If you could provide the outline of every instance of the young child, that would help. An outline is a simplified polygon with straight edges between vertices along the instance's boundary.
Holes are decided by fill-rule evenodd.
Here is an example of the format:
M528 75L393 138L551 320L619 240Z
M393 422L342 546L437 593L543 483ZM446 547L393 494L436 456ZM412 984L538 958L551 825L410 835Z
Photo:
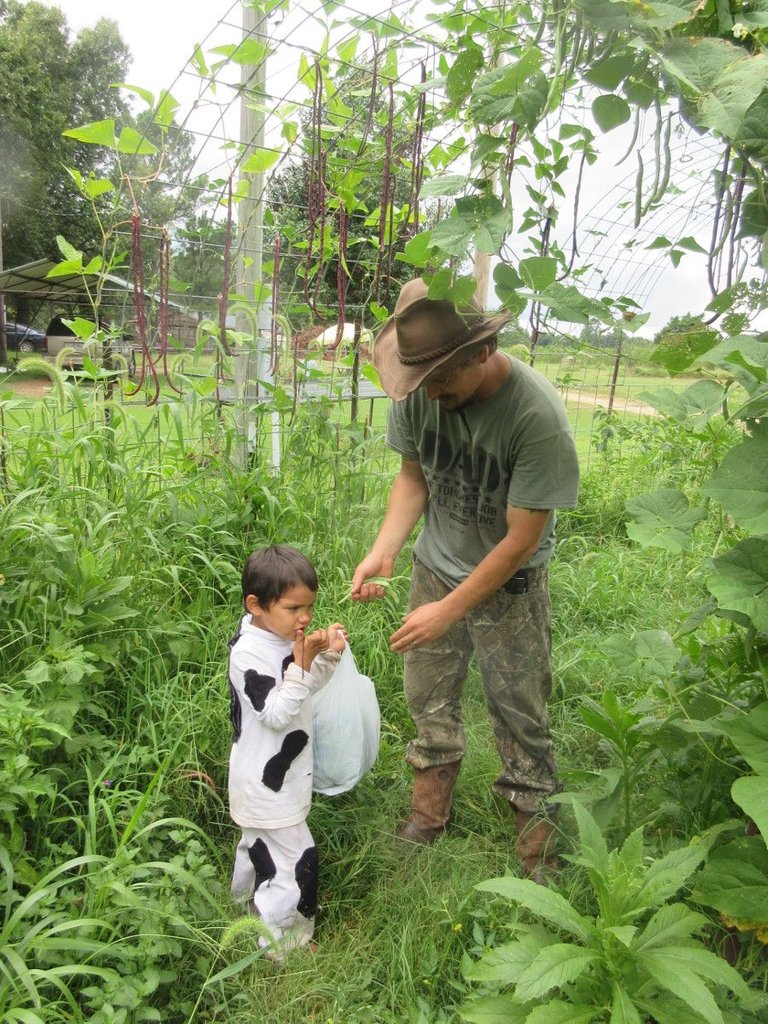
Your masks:
M237 635L230 642L229 672L231 717L234 735L229 768L229 801L230 815L243 832L237 847L232 883L233 897L253 900L253 907L278 942L280 951L311 942L317 903L318 854L306 821L311 804L313 759L311 691L329 680L345 646L345 629L339 624L307 634L318 589L317 575L307 558L291 547L279 545L255 551L246 562L242 582L245 610ZM270 945L266 939L259 939L262 946Z

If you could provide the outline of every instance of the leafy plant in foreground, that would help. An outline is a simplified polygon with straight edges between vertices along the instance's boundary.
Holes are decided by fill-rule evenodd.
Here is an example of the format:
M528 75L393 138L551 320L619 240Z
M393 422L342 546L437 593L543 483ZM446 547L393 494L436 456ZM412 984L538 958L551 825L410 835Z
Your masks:
M618 764L618 769L607 769L602 773L609 792L601 800L601 810L607 811L599 823L607 824L616 805L620 803L623 815L623 825L628 832L631 826L633 798L642 771L658 752L642 731L644 716L641 712L624 707L613 690L605 690L600 704L589 698L584 697L580 713L586 725L601 737L602 741Z
M754 932L760 942L768 944L768 850L766 844L768 831L768 701L753 709L747 714L721 723L721 728L728 736L755 774L738 777L731 787L731 797L749 817L748 833L718 849L713 853L699 879L694 897L702 903L717 908L726 923L746 932Z
M609 851L596 822L584 808L574 803L581 852L571 859L585 870L598 911L595 915L583 914L562 895L528 880L505 876L481 882L476 888L503 896L535 917L535 924L520 918L512 923L513 941L495 948L465 969L465 977L504 990L467 1001L459 1010L464 1020L486 1024L521 1022L528 1024L639 1024L650 1019L660 1024L686 1024L701 1021L717 1024L736 1019L720 1007L717 989L732 991L745 1006L753 1001L751 992L738 973L697 938L708 921L681 901L669 901L702 863L708 850L705 843L678 849L649 862L645 855L641 829L632 833L620 849Z

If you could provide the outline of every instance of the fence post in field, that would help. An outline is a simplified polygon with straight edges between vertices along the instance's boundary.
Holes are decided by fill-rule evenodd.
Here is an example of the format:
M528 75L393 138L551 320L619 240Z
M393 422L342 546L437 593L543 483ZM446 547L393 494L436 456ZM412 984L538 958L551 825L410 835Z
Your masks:
M613 408L622 352L623 337L625 336L620 328L617 333L616 348L611 377L607 410L607 415L611 415Z

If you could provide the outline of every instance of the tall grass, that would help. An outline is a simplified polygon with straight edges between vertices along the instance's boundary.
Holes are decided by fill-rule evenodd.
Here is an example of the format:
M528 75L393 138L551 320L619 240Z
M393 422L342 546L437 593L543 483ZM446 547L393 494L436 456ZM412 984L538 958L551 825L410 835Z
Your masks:
M142 424L104 423L89 398L68 393L66 408L56 396L17 417L0 509L0 711L3 932L0 944L0 1009L8 1020L214 1022L438 1024L454 1020L467 991L461 961L504 935L504 921L472 888L485 877L517 871L511 814L489 790L498 766L477 677L471 674L465 700L468 741L450 832L429 850L406 849L394 836L395 823L408 808L410 777L402 752L413 731L402 694L400 663L387 644L406 607L406 580L397 580L383 602L363 607L348 601L351 573L379 528L392 469L379 436L341 425L324 405L299 407L290 423L279 476L257 460L245 469L233 465L230 427L215 417L158 412ZM293 542L313 558L322 579L316 621L345 621L361 669L375 680L382 712L382 751L373 772L349 795L316 799L309 820L321 853L321 887L317 953L298 953L282 968L259 957L255 931L227 895L236 831L225 809L229 734L225 647L240 614L239 569L254 546ZM599 702L605 689L659 717L676 699L656 681L622 676L605 645L612 635L681 623L705 596L693 555L640 551L626 538L624 500L672 475L694 489L699 477L684 436L664 437L650 426L629 458L623 446L600 435L578 510L561 516L559 551L551 569L556 685L551 710L563 778L570 788L595 784L616 766L580 713L586 699ZM727 796L727 774L720 779L703 756L672 768L669 756L649 761L632 808L639 822L652 820L661 842L683 842ZM567 893L580 885L578 872L566 867L555 882ZM685 802L697 777L707 784L706 799ZM565 850L573 831L567 813L562 824Z

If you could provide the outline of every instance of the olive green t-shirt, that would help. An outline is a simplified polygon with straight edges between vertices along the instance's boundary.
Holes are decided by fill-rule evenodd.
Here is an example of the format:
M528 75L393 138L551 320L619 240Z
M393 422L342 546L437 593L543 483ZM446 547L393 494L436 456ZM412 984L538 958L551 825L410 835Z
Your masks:
M456 411L444 411L437 401L430 401L423 388L390 405L386 444L406 459L420 463L429 488L424 527L415 544L414 554L449 586L457 586L507 534L506 505L530 509L551 509L539 548L525 568L543 566L552 555L555 537L555 508L574 508L578 495L579 467L574 441L562 400L550 382L535 370L517 360L511 360L511 374L491 397Z

